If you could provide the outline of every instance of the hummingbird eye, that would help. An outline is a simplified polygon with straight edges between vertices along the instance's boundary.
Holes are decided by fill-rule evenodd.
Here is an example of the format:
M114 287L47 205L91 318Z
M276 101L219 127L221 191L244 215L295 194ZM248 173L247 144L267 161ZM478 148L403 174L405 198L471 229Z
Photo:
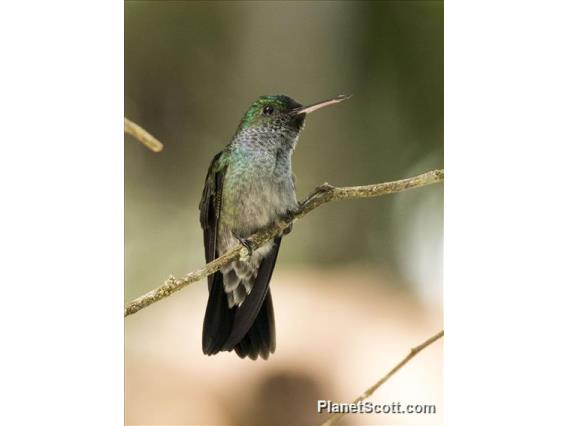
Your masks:
M271 105L267 105L263 107L262 113L267 116L271 116L274 111L274 109Z

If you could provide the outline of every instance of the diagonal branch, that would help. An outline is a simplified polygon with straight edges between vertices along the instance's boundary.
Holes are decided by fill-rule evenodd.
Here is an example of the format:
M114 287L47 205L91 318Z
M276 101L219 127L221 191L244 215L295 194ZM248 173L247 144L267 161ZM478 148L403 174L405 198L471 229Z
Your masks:
M444 336L444 330L442 330L428 339L421 344L411 349L409 354L394 367L384 376L377 382L369 388L351 403L356 405L369 397L382 385L400 369L421 351L439 339ZM333 424L343 417L347 413L336 413L328 418L321 426L329 426Z
M384 195L408 190L440 182L444 179L444 169L436 169L414 177L400 180L363 186L345 187L334 187L326 183L318 187L301 204L299 209L284 220L278 221L271 227L257 233L249 238L253 250L260 247L279 234L291 224L323 204L338 200L376 197ZM179 280L172 276L159 287L129 302L125 307L125 317L134 313L164 298L194 282L198 281L220 270L223 266L247 256L249 251L241 246L235 246L231 251L208 263L200 269L189 273Z
M135 123L124 117L124 132L132 136L151 150L155 152L160 152L163 148L163 144L157 139L152 135L144 129Z

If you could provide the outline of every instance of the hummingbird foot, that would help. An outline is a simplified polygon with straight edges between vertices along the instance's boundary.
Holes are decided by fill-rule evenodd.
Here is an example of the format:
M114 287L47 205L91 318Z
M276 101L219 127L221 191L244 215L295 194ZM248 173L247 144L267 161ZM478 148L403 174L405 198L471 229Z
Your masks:
M293 224L291 222L288 227L287 227L282 231L282 235L287 235L291 232L293 228Z
M231 232L234 238L236 238L244 248L246 248L248 252L248 257L252 256L254 249L251 241L245 238L241 237L233 232Z
M292 230L293 226L293 222L295 219L296 215L300 213L301 212L301 208L299 205L298 207L289 209L283 214L279 217L277 222L279 222L282 224L289 224L282 230L282 235L286 235L290 233Z
M295 208L288 209L281 219L286 221L287 222L292 222L295 218L301 211L301 205L300 207L299 205Z

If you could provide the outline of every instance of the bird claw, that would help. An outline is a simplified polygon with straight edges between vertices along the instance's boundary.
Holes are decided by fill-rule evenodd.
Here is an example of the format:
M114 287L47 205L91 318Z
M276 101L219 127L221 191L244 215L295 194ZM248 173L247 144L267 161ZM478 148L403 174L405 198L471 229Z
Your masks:
M293 225L291 222L282 232L282 235L287 235L292 231Z
M294 208L288 209L282 217L282 219L286 221L287 222L292 222L294 219L296 215L300 213L301 209L300 207L296 207L298 208Z
M243 238L232 232L233 237L237 239L242 246L247 249L248 255L249 257L252 256L254 249L253 250L253 245L251 241L245 238Z
M282 232L284 236L290 233L292 229L293 223L297 214L301 212L300 206L295 208L287 209L285 213L281 214L275 222L274 224L278 226L285 227Z

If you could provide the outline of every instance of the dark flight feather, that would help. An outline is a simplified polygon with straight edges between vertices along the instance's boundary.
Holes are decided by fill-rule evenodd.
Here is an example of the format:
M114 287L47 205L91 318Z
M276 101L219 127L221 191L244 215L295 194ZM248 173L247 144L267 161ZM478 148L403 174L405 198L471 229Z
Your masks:
M219 216L221 208L223 181L226 167L220 167L219 161L223 151L214 157L209 167L199 208L200 210L200 221L204 234L204 240L206 259L207 263L213 260L217 257L216 250L216 240ZM208 278L209 287L211 287L214 279L214 275L209 275Z
M205 354L215 354L222 348L232 329L234 311L228 308L223 283L223 278L220 272L208 276L209 297L203 326L202 349ZM217 233L223 180L225 168L220 167L219 160L223 152L221 152L214 157L208 170L200 206L200 221L203 229L206 261L210 262L217 257L216 248Z
M255 360L258 354L264 359L268 358L269 354L274 352L276 347L274 315L270 290L269 288L263 304L263 305L253 325L243 340L235 346L236 353L242 358L249 356ZM251 339L253 346L248 341L248 336L253 333L260 338L255 339L259 343L254 347L254 339ZM248 344L246 346L242 345L244 341Z
M275 329L273 308L269 285L279 249L281 239L277 238L271 251L262 261L252 290L241 306L229 309L223 283L223 276L220 271L208 276L209 297L203 325L202 348L205 354L212 355L222 351L234 350L240 358L249 357L256 360L259 354L265 360L275 349ZM223 181L226 168L219 164L222 152L215 156L209 168L200 205L200 220L204 235L204 241L207 263L218 257L217 246L218 225L221 208Z
M239 343L254 325L255 332L259 332L264 329L262 324L256 325L255 320L263 321L269 324L274 324L274 318L271 297L269 297L269 284L277 258L280 245L281 237L275 239L273 248L262 261L255 281L251 292L246 298L241 306L236 309L233 327L232 331L224 346L224 350L229 350ZM274 333L271 333L270 327L268 327L268 332L261 335L268 340L270 347L275 339ZM267 306L262 317L259 314L266 300ZM260 349L257 344L256 350Z

